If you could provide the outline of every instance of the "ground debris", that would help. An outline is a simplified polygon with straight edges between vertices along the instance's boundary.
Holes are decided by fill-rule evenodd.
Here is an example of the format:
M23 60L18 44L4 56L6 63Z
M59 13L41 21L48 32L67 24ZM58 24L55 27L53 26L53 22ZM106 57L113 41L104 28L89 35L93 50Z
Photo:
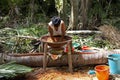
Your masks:
M27 73L26 80L98 80L96 76L94 75L90 75L89 76L88 71L94 69L95 65L90 65L88 66L82 66L75 68L74 69L74 70L73 74L69 73L68 68L67 66L63 67L65 66L61 67L48 67L46 71L44 72L42 68L34 68L36 69L32 72L28 74ZM109 80L120 80L120 75L110 75L110 76Z
M66 68L68 67L53 67L51 68L47 68L46 72L44 72L42 68L37 69L33 72L29 73L27 76L27 80L90 80L94 77L90 77L90 75L88 75L88 69L89 71L90 67L83 67L75 69L73 74L69 73L68 69Z

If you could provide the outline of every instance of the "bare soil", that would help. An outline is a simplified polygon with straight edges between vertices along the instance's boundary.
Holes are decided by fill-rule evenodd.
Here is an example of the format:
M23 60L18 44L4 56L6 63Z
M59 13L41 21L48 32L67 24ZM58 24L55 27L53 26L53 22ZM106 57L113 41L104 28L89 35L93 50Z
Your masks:
M95 78L95 76L92 76L88 75L88 71L94 68L92 67L94 66L84 66L76 68L75 68L73 73L71 74L70 72L69 74L68 67L55 67L47 68L46 72L44 72L42 68L37 68L32 72L26 75L26 80L90 80L94 78L94 79L94 80L98 80L96 79Z
M44 72L42 68L36 68L33 72L29 73L25 76L24 80L98 80L96 76L94 75L89 75L88 72L89 70L93 70L95 66L96 65L89 65L85 66L81 66L76 68L74 68L74 72L71 74L70 72L69 74L68 67L52 67L46 68L48 69ZM110 75L109 80L120 80L120 75Z

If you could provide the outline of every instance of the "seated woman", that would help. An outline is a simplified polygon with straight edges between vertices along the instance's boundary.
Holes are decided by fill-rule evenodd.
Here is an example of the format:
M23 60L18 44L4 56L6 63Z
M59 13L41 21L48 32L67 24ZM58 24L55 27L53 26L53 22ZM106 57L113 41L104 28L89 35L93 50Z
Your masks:
M65 34L66 28L64 22L64 21L59 18L60 17L55 16L54 17L53 16L51 20L48 24L48 28L50 36L53 42L56 42L63 41L64 37L66 33ZM59 39L56 38L59 37Z

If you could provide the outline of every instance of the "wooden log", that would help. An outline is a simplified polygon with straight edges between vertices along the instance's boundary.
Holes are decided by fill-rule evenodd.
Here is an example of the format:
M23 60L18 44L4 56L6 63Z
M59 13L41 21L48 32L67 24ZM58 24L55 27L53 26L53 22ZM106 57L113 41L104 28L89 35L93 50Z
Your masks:
M118 53L116 54L120 54L120 50L115 51L115 50L108 51L104 50L102 50L96 53L86 54L72 54L72 62L74 67L77 66L85 65L98 64L106 64L108 61L107 56L111 54ZM7 62L10 61L16 61L17 63L29 66L34 66L32 67L38 66L42 67L43 65L43 53L36 53L32 54L17 54L7 55L5 58L5 59ZM65 55L64 55L60 58L56 60L52 60L50 56L49 58L47 55L47 66L64 66L68 65L68 58L66 53Z
M34 66L32 67L37 66L42 66L43 57L43 53L42 52L40 53L34 53L20 54L11 54L5 55L4 61L5 60L7 62L12 61L16 61L17 63L29 66Z
M70 31L66 31L67 34L89 34L94 33L101 34L102 32L101 31L97 31L87 30L74 30Z

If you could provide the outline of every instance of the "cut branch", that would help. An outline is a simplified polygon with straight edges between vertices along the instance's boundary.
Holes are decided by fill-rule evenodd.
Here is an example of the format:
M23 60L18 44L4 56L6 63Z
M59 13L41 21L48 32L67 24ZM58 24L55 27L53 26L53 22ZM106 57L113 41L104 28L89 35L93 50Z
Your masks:
M87 30L71 30L73 31L68 31L65 33L70 34L87 34L90 33L88 34L93 33L101 34L102 32L101 31L97 31Z
M32 39L39 39L37 37L29 36L14 36L20 38Z

